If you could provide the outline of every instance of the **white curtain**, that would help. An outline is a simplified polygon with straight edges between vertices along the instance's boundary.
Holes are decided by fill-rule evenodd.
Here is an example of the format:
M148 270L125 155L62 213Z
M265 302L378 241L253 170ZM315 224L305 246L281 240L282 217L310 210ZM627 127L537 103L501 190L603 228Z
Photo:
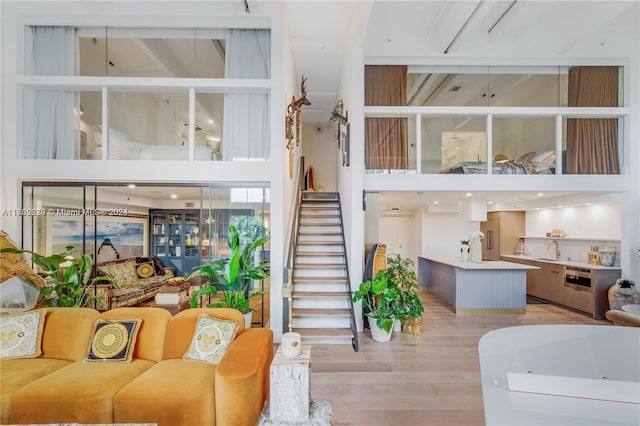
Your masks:
M229 161L236 160L268 159L270 152L270 143L269 120L270 114L268 94L225 94L224 106L222 148L223 160ZM227 78L239 78L270 79L270 30L242 29L234 29L229 31L229 35L227 40L226 65L225 73Z
M24 129L23 158L32 159L75 159L79 150L79 132L74 131L79 123L79 107L78 96L75 92L60 90L48 90L25 88L24 93ZM75 75L77 65L76 54L76 29L69 27L33 26L27 28L25 40L25 75L48 75L52 76Z

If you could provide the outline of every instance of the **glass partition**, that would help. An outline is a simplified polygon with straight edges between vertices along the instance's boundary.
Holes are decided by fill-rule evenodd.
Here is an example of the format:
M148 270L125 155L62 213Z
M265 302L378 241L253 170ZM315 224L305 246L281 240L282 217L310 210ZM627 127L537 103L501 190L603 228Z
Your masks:
M433 117L423 117L421 122L422 138L421 172L426 174L439 173L463 173L462 169L469 167L480 167L477 163L486 162L487 152L486 118L469 116ZM484 169L477 169L479 173L486 173L486 164Z
M527 174L555 174L556 163L555 140L555 117L493 117L493 129L492 148L494 167L502 169L512 168Z

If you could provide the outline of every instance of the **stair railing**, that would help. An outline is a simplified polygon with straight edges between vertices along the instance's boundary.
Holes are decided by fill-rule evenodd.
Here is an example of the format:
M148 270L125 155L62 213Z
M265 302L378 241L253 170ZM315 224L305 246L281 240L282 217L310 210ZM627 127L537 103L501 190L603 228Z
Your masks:
M300 166L297 185L295 206L294 207L291 228L286 266L286 281L283 285L282 296L286 298L287 302L287 306L286 310L287 314L286 322L283 320L283 330L286 323L287 331L291 331L293 327L293 302L292 298L294 289L293 279L295 272L294 268L297 255L296 252L298 233L300 227L299 223L300 209L303 189L304 173L304 157L300 157Z
M349 271L349 264L348 260L346 242L343 222L344 223L341 205L340 193L337 193L338 201L338 206L340 218L340 226L342 235L343 253L344 251L345 264L347 281L349 298L349 303L351 315L350 316L350 323L352 332L354 337L352 339L352 345L355 352L358 352L358 336L355 312L353 301L353 292L351 288L351 283Z

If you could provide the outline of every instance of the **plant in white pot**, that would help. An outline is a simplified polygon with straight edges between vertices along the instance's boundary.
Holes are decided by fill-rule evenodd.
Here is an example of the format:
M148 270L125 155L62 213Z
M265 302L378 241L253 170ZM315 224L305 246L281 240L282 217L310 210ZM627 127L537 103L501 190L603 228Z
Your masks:
M369 324L373 341L380 342L388 342L390 339L395 317L396 310L394 304L398 296L398 288L389 282L386 270L382 270L377 273L376 278L361 283L358 290L353 294L353 302L361 301L369 319Z
M197 307L199 297L205 295L217 295L219 300L206 306L209 307L220 307L236 309L245 314L245 328L249 328L251 324L251 315L254 310L249 303L250 298L264 294L263 291L250 291L251 280L263 280L268 276L269 262L259 263L255 261L254 256L256 249L266 243L269 239L268 235L262 236L247 244L241 244L238 229L232 225L229 229L228 244L230 255L228 259L216 260L197 267L185 280L200 276L209 277L209 282L200 289L194 292L190 300L191 307Z

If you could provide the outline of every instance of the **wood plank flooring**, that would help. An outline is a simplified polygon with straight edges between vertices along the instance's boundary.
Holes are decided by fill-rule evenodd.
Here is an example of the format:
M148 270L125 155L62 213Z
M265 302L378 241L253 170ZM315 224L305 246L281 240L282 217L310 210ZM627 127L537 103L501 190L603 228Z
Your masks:
M444 426L485 424L477 347L480 337L491 330L516 325L568 323L611 324L605 321L596 321L586 315L549 304L527 305L527 314L473 315L455 315L448 304L426 290L421 288L421 298L426 308L420 337L395 332L390 343L375 343L367 330L359 335L359 352L355 353L350 345L312 345L311 358L311 399L331 400L334 410L334 425L381 426L385 425L404 426L440 425Z

